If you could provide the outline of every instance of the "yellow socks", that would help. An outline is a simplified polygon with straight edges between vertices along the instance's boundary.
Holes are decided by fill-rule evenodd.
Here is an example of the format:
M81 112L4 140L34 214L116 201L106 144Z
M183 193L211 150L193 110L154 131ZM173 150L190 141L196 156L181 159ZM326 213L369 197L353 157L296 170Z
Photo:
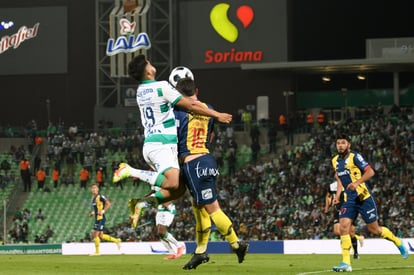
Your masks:
M238 249L239 246L238 241L238 237L235 232L232 226L232 224L230 220L226 214L220 209L210 215L211 218L214 223L218 229L218 230L225 238L230 244L233 249Z
M382 229L382 233L380 237L393 242L397 247L401 245L402 243L402 241L397 237L386 227L381 227Z
M99 248L100 246L100 239L101 238L98 237L94 238L94 241L96 254L99 254L100 252Z
M206 252L210 234L211 228L211 222L210 217L205 209L196 207L193 206L193 211L195 216L196 222L196 241L197 245L195 253L200 254Z
M351 265L350 256L350 250L352 246L351 238L349 234L347 235L343 235L340 237L341 241L342 257L343 258L342 262L347 263L345 264Z
M102 238L103 240L113 242L117 242L118 240L118 239L106 234L103 234Z

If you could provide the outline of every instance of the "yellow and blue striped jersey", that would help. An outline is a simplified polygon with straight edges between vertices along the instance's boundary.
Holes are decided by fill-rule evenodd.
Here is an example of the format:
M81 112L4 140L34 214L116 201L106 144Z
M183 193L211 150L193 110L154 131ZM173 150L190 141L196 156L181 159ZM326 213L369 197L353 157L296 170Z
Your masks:
M199 154L209 154L210 137L214 128L214 119L207 116L189 113L185 110L177 106L174 111L177 122L178 132L178 155L180 159L188 155ZM209 105L204 103L200 103L206 106L211 109L214 109Z
M356 181L361 178L364 171L370 167L368 163L363 157L362 155L355 151L351 150L347 157L343 160L338 154L332 158L332 165L336 173L340 179L345 191L345 200L350 199L356 199L357 197L361 200L365 200L371 196L369 188L365 182L361 183L356 190L347 189L348 185Z
M92 202L93 211L94 211L96 220L100 220L103 219L105 214L101 215L98 215L97 213L102 210L104 209L106 201L107 200L106 197L100 194L96 195L98 196L93 197Z

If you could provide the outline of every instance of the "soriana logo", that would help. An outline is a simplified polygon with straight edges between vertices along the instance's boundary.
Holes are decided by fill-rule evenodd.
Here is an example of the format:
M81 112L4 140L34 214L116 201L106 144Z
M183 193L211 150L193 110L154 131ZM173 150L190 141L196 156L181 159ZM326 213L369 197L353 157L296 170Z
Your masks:
M248 30L251 25L254 21L255 13L253 8L248 5L244 5L238 6L235 10L235 16L241 23L243 27L239 29L234 22L230 21L228 13L231 6L227 3L219 3L212 8L210 12L210 22L212 27L219 36L230 44L234 44L243 33ZM262 60L263 56L263 51L258 50L256 51L238 51L235 47L231 47L228 51L222 52L218 52L210 49L205 52L205 56L204 63L218 63L251 62L258 62Z
M227 14L230 7L230 5L226 3L221 3L214 6L210 13L210 21L212 26L217 33L224 39L232 43L236 41L240 33L234 23L230 21ZM238 7L236 11L236 15L243 25L244 29L248 28L252 22L254 18L254 11L249 5L243 5Z

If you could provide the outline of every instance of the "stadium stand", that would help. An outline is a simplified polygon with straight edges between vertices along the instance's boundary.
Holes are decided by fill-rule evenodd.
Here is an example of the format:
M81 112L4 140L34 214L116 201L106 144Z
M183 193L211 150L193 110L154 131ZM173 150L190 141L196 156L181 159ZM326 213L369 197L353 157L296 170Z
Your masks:
M295 146L285 146L286 139L282 133L278 133L277 153L266 154L266 143L261 149L261 157L256 164L251 162L251 150L249 144L239 143L236 153L237 168L232 174L228 173L229 142L223 136L220 142L223 146L224 164L217 186L222 209L231 217L235 227L244 239L256 240L333 238L331 216L321 214L325 185L332 181L330 159L335 149L333 140L337 132L345 131L353 138L353 146L365 156L377 172L375 180L369 183L379 202L378 207L381 221L401 237L414 237L414 221L410 218L414 204L413 158L414 148L414 117L411 107L387 114L376 108L367 109L362 117L349 118L342 122L328 121L323 127L317 126L310 134L301 132L295 134ZM80 163L76 164L74 185L61 184L50 192L43 192L34 188L21 208L29 208L33 214L41 207L46 217L44 220L30 220L29 242L33 242L34 236L44 233L49 224L55 234L47 242L56 243L81 240L87 232L91 232L92 220L87 219L87 214L90 210L90 192L80 188L77 173L80 168ZM125 204L135 191L131 181L127 181L122 189L109 183L108 178L102 192L112 201L112 208L108 213L107 227L125 240L132 240L131 235L136 239L147 241L156 239L153 223L155 212L151 211L144 215L141 227L135 236L128 225L128 210ZM116 135L101 135L106 140L104 154L107 159L107 171L110 179L111 164L126 160L141 168L143 164L139 158L140 138L132 138L121 131ZM190 199L183 199L177 203L178 216L170 231L179 239L185 241L194 239L194 220L192 216ZM94 149L95 155L99 150L98 145L99 135L91 134L85 138L89 147ZM358 223L357 231L369 237L368 233L362 223ZM128 140L134 144L130 149ZM63 162L62 169L66 169Z

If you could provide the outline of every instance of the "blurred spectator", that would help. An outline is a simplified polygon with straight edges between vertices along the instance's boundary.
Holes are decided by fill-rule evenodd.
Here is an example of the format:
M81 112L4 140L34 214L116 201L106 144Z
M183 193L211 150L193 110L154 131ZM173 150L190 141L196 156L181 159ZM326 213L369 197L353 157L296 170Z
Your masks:
M35 219L36 221L38 220L42 220L42 222L45 218L44 214L43 213L41 208L39 208L37 213L36 214Z

